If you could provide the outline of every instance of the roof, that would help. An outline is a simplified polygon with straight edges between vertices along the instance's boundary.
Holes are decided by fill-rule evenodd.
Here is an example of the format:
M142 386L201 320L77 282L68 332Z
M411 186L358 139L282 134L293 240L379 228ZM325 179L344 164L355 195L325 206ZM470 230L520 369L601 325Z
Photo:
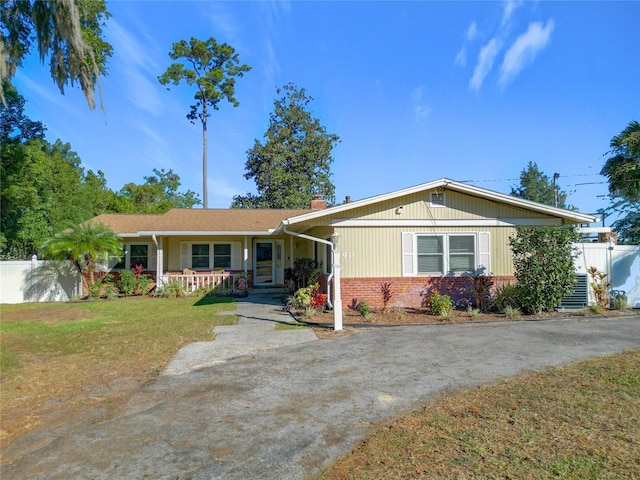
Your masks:
M434 181L376 196L331 207L323 210L311 211L295 217L286 219L285 224L291 225L328 216L384 201L390 200L409 195L438 188L456 191L481 198L561 218L568 223L591 223L598 221L596 217L570 210L550 206L536 202L500 193L448 179L444 178Z
M380 195L319 210L307 209L172 209L163 214L105 214L97 216L90 221L105 223L121 236L128 237L159 235L266 235L280 229L281 225L291 225L341 213L365 206L439 188L455 191L480 198L521 208L562 219L564 223L592 223L596 221L596 217L570 210L550 206L444 178L434 181Z
M105 214L95 217L90 221L105 223L121 236L172 235L178 234L187 235L244 234L268 234L277 228L285 218L300 216L311 211L307 209L172 209L163 214Z

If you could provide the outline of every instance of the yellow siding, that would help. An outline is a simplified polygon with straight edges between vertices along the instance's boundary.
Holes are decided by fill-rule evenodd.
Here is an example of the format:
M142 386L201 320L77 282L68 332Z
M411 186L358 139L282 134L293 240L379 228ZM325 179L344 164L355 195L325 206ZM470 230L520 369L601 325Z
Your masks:
M338 229L341 235L340 243L342 274L345 278L374 277L402 277L402 255L401 236L403 232L438 233L445 233L466 232L475 233L481 231L490 233L491 273L495 275L513 275L511 252L508 241L510 236L514 235L515 229L511 227L492 227L488 228L466 227L438 228L380 227L355 227Z
M431 207L429 203L431 191L422 192L395 199L373 204L336 214L332 216L309 221L306 228L310 228L330 225L335 221L350 219L373 219L377 220L390 219L394 220L409 219L485 219L538 218L552 218L546 215L528 210L499 203L458 192L444 190L446 207ZM396 209L400 206L404 207L401 214L396 214ZM296 227L303 230L306 229L302 224Z
M218 236L214 237L200 236L177 236L173 237L164 237L163 247L164 253L164 269L170 271L177 271L181 270L181 242L236 242L240 243L242 250L244 247L244 236ZM290 251L290 244L288 236L262 236L258 237L247 237L248 257L248 269L252 269L253 255L253 241L258 239L271 241L278 240L283 240L284 249L285 267L289 267L287 259L291 256Z

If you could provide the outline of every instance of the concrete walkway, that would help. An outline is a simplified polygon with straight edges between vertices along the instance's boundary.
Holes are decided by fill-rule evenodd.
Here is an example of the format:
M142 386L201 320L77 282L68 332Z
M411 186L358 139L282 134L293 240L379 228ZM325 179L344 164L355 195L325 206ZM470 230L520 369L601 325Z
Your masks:
M295 319L288 313L283 311L280 297L277 292L270 294L268 291L264 293L252 293L249 297L237 300L237 310L233 312L220 312L219 315L236 313L237 317L236 325L214 327L215 341L196 342L183 346L163 371L163 375L180 375L204 368L227 362L236 358L290 345L316 340L316 336L311 328L303 328L288 330L275 330L277 324L293 323Z

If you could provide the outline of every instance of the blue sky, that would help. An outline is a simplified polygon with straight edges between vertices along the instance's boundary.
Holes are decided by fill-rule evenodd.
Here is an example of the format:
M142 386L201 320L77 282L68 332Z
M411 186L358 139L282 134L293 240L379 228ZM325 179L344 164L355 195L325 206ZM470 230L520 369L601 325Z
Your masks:
M605 178L599 175L611 138L640 116L640 54L640 2L420 2L309 2L107 1L111 15L104 33L114 49L107 76L101 82L106 113L90 110L78 89L70 89L62 96L34 54L16 76L15 83L27 102L27 114L48 126L47 139L69 141L87 169L102 170L114 191L129 182L141 183L156 168L172 169L181 176L182 188L202 194L202 127L185 119L194 94L187 86L165 89L157 80L171 62L168 55L174 42L192 37L230 43L252 70L237 82L238 109L225 102L209 119L209 207L228 208L234 195L255 191L253 181L244 180L246 152L265 133L277 88L292 81L314 98L311 109L328 131L342 137L334 151L333 178L338 203L348 194L355 200L446 177L508 194L530 160L549 176L559 172L559 186L569 194L568 202L587 214L607 206Z

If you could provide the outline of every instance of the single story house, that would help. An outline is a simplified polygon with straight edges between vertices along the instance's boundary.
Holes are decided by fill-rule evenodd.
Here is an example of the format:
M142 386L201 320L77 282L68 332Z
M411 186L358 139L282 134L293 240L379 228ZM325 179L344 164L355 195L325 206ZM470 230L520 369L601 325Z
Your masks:
M517 225L548 226L568 224L587 224L597 221L594 216L541 204L444 178L408 188L356 201L349 201L327 209L324 200L315 198L307 210L217 209L173 209L164 214L145 215L105 214L92 219L109 225L123 239L126 252L121 262L113 267L128 269L139 263L161 282L172 275L179 277L185 274L206 275L246 273L251 277L253 287L278 286L285 283L285 269L292 268L295 259L315 259L335 291L332 298L337 306L365 299L373 307L382 305L381 283L389 282L393 294L392 305L402 307L419 307L428 289L437 288L460 300L468 294L469 274L482 273L493 276L497 284L513 279L514 272L509 241ZM339 261L340 268L332 268Z

